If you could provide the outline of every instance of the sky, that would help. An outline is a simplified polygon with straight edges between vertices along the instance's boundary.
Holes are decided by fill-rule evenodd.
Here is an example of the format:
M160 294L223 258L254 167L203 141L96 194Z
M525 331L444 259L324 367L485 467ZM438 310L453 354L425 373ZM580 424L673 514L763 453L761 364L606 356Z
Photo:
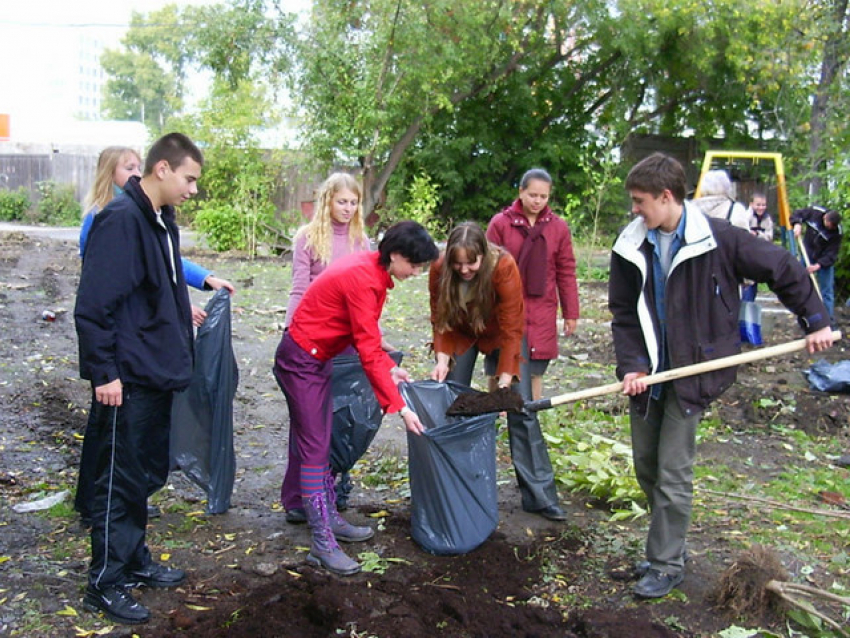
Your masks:
M77 66L82 42L99 41L110 47L117 47L127 28L133 11L149 13L171 3L179 6L215 4L217 0L6 0L0 15L0 112L11 114L13 140L16 131L25 133L27 137L56 136L55 130L69 128L75 119L70 94L78 94L70 84L78 82ZM282 0L281 5L284 10L301 11L309 7L309 0Z

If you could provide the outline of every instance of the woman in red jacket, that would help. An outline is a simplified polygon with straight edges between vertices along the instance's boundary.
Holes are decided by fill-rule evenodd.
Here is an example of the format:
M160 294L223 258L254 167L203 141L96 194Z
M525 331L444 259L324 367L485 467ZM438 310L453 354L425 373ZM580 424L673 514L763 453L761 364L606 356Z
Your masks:
M402 280L418 274L425 265L438 256L437 247L425 229L414 221L404 221L389 228L376 251L356 253L333 262L307 289L277 349L273 373L287 400L290 422L290 437L294 437L301 465L300 480L303 507L312 533L312 544L306 560L340 575L356 574L361 566L338 547L337 539L364 540L372 536L368 528L352 526L338 512L332 495L333 481L330 470L330 443L332 427L331 376L332 358L353 344L360 357L363 368L385 413L399 413L408 431L418 434L422 432L422 425L417 415L407 407L396 386L410 377L405 370L398 368L381 346L382 338L378 323L389 289L394 287L393 279Z
M563 334L568 337L575 331L579 314L579 305L571 234L566 222L552 212L548 205L552 184L552 177L544 169L531 169L524 174L520 182L518 199L491 219L487 232L487 239L509 251L517 261L522 281L526 314L520 391L525 400L540 399L542 395L542 380L550 360L558 357L558 308L563 316ZM559 506L552 467L536 414L512 414L508 416L509 428L516 436L512 438L513 458L522 490L524 507L554 521L566 518Z

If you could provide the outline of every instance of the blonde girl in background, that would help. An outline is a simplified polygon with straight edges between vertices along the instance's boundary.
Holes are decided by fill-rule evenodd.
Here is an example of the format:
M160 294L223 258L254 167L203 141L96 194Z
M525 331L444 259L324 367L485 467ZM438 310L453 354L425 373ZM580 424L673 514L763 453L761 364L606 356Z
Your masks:
M319 188L314 214L310 221L299 229L295 235L292 262L292 282L284 326L288 328L298 306L309 285L333 262L350 254L371 250L370 240L365 233L362 210L362 190L357 180L350 174L338 172L330 175ZM286 511L286 521L293 524L306 523L306 518L302 503L300 484L300 459L294 441L290 439L287 469L281 487L281 503ZM347 498L351 488L348 472L341 474L337 502L339 510L347 509ZM348 348L341 356L357 354L352 348ZM385 341L382 345L387 352L393 349Z

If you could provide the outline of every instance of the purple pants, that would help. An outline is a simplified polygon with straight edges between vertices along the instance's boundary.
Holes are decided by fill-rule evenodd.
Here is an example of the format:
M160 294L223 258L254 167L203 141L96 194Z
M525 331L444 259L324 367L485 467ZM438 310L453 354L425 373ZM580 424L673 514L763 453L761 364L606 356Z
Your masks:
M332 408L331 385L332 361L321 362L300 347L286 331L277 349L273 371L276 379L286 398L289 411L290 424L288 464L280 499L285 508L302 507L301 500L300 478L301 464L313 466L328 466L330 461L330 443L332 427Z

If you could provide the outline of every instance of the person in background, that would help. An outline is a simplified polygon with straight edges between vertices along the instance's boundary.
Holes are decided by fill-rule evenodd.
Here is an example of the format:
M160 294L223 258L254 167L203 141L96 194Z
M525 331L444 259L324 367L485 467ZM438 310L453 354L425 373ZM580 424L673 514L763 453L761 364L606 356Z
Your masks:
M767 241L773 242L774 238L774 224L770 214L767 210L767 200L764 193L756 191L751 198L749 210L750 218L749 227L752 234Z
M83 262L74 314L79 344L80 375L91 383L93 396L90 426L97 430L96 471L91 508L91 560L83 604L86 609L101 612L118 623L137 624L149 621L150 611L132 597L130 586L169 587L180 585L187 577L184 571L154 562L146 542L149 475L168 465L172 399L175 392L185 389L191 381L193 361L193 330L189 296L180 259L179 230L175 222L175 207L196 194L204 157L187 136L172 132L156 141L148 152L143 177L130 176L123 195L110 202L93 220Z
M823 301L829 312L830 321L834 321L834 266L838 258L842 239L841 216L837 211L818 206L795 210L791 217L792 228L795 238L800 238L805 224L805 232L803 236L803 245L806 251L809 263L807 271L815 274Z
M113 146L105 149L99 154L94 183L87 197L80 229L79 246L80 258L84 257L89 233L96 214L114 198L122 194L124 186L131 175L141 177L141 169L142 163L140 155L131 147ZM216 277L213 273L188 259L181 257L187 284L192 287L204 291L226 289L233 295L235 288L229 281ZM198 328L207 316L201 307L192 306L193 324Z
M558 358L558 308L563 316L563 335L568 337L575 333L580 312L576 274L576 263L569 226L548 207L553 178L544 169L535 168L526 172L520 181L518 197L513 204L491 218L486 235L490 241L505 248L517 262L521 276L524 302L526 308L520 377L518 389L524 400L539 400L543 392L543 377L551 360ZM566 516L559 504L552 466L536 413L522 414L510 413L508 418L513 460L522 495L524 509L537 513L551 520L562 521Z
M288 327L304 294L311 283L332 263L338 259L353 253L371 250L370 242L364 231L361 203L361 187L354 177L346 173L334 173L328 177L319 189L315 213L309 223L301 227L295 235L292 262L292 281L284 328ZM300 484L300 463L297 446L294 439L290 439L289 444L287 469L281 486L281 503L286 511L286 521L292 524L306 523L307 519L302 504ZM340 511L346 509L347 497L351 487L347 471L340 478L336 503ZM384 341L381 346L388 352L393 348ZM357 354L352 347L342 354Z
M675 159L657 152L634 165L625 181L635 218L619 235L612 250L609 281L609 305L618 377L623 381L623 392L630 397L630 422L634 465L637 478L651 511L645 558L638 566L639 579L633 593L640 598L661 598L684 580L687 532L691 516L697 427L703 411L735 381L736 369L732 367L650 386L643 381L646 375L735 354L740 352L738 276L767 282L783 304L799 318L810 354L827 349L833 342L828 315L807 274L787 250L715 218L704 217L691 202L685 202L686 180L684 169Z
M351 346L355 348L381 407L386 414L399 413L408 432L421 435L423 427L419 417L407 407L397 387L397 383L410 380L408 372L398 367L383 349L379 321L389 290L394 287L394 280L402 281L419 273L425 264L437 257L438 251L431 237L420 224L403 220L387 230L376 251L354 253L332 263L306 290L277 348L273 369L274 375L287 401L290 424L290 440L294 440L301 464L300 481L302 504L313 537L307 561L339 575L350 575L360 571L360 564L340 550L337 540L360 541L370 539L374 533L370 527L350 525L337 511L330 465L330 440L332 428L331 377L333 358Z
M475 222L458 224L450 233L443 257L432 264L429 279L433 340L436 362L431 374L432 379L440 382L448 380L470 386L479 351L485 354L485 373L490 379L490 387L507 388L525 382L525 390L529 393L528 379L521 376L530 370L523 365L523 333L526 321L522 279L516 262L508 251L488 241L484 231ZM511 451L524 508L554 520L562 520L563 514L558 505L558 497L547 449L537 420L509 419L508 423Z
M725 170L710 170L703 176L700 189L700 196L692 200L693 206L709 217L724 219L733 225L748 230L750 229L750 215L743 205L735 201L732 183Z
M96 215L117 197L124 193L124 187L131 176L141 177L141 158L136 151L129 147L113 146L105 149L99 154L94 182L86 201L86 212L82 219L79 242L80 248L80 258L84 257L90 232ZM95 462L95 451L99 445L94 439L95 429L88 424L84 435L74 507L81 517L84 526L89 527L91 520L91 501L94 489L93 480L96 473ZM216 290L223 288L234 294L235 288L229 281L217 277L209 271L185 258L181 258L187 284L200 290ZM169 468L167 464L150 474L149 497L167 483ZM198 328L206 318L206 313L202 308L192 305L193 324ZM148 514L151 519L160 516L159 508L149 503ZM90 421L94 412L93 408L89 413Z

